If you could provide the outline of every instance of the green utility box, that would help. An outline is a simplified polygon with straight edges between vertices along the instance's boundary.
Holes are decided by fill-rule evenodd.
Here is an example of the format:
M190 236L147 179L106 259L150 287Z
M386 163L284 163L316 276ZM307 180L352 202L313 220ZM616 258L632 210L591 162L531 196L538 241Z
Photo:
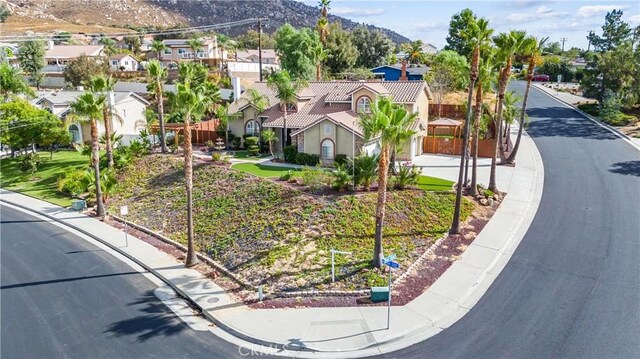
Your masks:
M71 206L73 210L80 211L86 209L87 205L85 200L73 200L72 202L72 206Z
M372 287L371 290L371 294L370 298L372 302L377 302L388 301L389 295L389 288L387 287Z

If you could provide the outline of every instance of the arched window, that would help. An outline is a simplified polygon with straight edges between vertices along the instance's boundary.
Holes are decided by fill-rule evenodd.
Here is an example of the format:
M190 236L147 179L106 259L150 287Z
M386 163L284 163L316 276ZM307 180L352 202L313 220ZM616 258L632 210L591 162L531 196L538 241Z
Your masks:
M370 98L366 96L359 97L356 103L357 107L357 112L360 113L370 113L371 109L370 106L370 102L371 102Z
M287 112L291 112L296 111L296 104L294 103L288 103L287 102L286 107ZM284 107L281 103L281 109L284 109Z
M245 134L248 134L254 136L258 136L260 131L260 129L258 123L254 120L249 120L245 125Z
M80 131L77 125L73 124L71 124L68 129L72 136L74 144L75 143L82 143Z
M334 145L333 141L329 139L326 139L321 142L321 155L322 159L334 159Z

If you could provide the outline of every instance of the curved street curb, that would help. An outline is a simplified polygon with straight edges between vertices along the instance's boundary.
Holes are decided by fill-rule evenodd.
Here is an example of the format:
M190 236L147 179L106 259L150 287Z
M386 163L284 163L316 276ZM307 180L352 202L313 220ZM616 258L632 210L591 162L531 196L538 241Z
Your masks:
M141 267L148 271L170 287L183 299L187 301L199 309L200 313L222 330L239 339L247 342L253 344L269 348L276 348L280 350L295 350L312 352L314 351L305 347L295 348L290 348L283 344L265 341L257 339L235 330L217 319L207 311L202 308L199 304L185 293L176 285L160 273L152 268L142 261L122 250L118 247L100 238L81 228L43 212L37 211L17 203L7 200L4 198L0 198L0 202L4 202L25 211L31 212L50 219L55 222L70 228L87 236L125 257ZM2 188L1 191L9 191Z

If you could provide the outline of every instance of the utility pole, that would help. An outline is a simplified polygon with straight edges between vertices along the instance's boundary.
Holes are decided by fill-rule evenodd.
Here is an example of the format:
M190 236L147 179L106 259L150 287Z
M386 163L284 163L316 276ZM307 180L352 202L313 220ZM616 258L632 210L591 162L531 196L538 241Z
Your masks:
M563 37L562 39L561 37L562 45L562 51L564 54L565 45L565 41L567 41L567 38Z
M259 61L259 77L260 81L263 81L262 60L262 49L261 45L262 25L262 19L258 18L258 35L259 33L258 41Z

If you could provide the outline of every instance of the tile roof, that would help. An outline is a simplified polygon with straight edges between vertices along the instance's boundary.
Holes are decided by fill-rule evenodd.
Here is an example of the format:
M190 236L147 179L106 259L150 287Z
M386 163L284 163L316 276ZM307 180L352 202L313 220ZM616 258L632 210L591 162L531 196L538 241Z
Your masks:
M66 90L61 91L47 94L45 94L39 98L44 99L51 103L55 106L68 106L72 102L85 91ZM126 99L130 97L133 97L144 103L146 105L150 104L148 101L132 92L122 92L114 91L114 95L115 105Z
M55 45L50 49L46 50L45 58L74 58L78 57L83 54L90 56L99 56L104 48L104 46L100 45Z
M254 56L259 56L258 50L256 49L248 49L244 50L239 50L235 52L235 56L236 54L239 59L245 59ZM274 49L262 49L262 57L263 59L267 58L271 58L273 59L277 58L277 55Z
M364 86L371 87L387 93L398 103L411 103L416 101L422 91L429 91L425 81L380 82L376 81L361 82L357 81L320 81L316 82L309 82L307 87L314 95L309 101L301 101L302 105L298 109L287 114L287 128L305 128L322 119L328 119L351 130L358 115L351 109L351 92ZM267 109L259 115L264 119L263 126L268 127L284 127L284 121L283 112L274 91L264 82L257 82L253 86L258 92L266 96L268 101ZM240 99L230 104L229 113L236 113L247 104L248 93L244 93ZM356 127L356 132L361 135L361 130Z

